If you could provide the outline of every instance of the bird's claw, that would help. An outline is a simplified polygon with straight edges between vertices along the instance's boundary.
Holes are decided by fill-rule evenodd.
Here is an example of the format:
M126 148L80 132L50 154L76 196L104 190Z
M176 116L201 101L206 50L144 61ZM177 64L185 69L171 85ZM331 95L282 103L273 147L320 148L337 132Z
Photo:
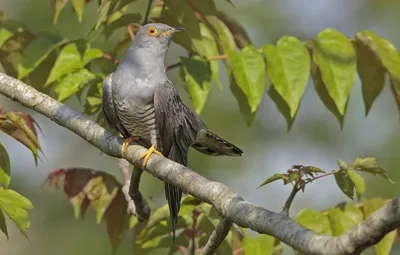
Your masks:
M130 138L125 139L122 145L122 147L121 152L123 157L125 157L124 155L127 149L131 142L133 142L135 139L132 137L128 137Z
M158 154L159 155L163 157L164 157L162 153L157 150L156 150L154 145L153 145L141 156L141 160L142 158L143 160L142 166L145 167L152 153Z

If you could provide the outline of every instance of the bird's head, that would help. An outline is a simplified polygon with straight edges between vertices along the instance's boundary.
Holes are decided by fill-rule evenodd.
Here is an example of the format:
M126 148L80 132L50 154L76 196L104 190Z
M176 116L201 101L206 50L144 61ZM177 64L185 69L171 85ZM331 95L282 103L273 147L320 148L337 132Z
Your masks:
M150 23L141 27L137 32L135 36L133 44L135 48L144 48L152 50L156 52L162 53L162 51L167 50L174 34L181 31L185 30L181 27L172 27L168 25L160 23Z

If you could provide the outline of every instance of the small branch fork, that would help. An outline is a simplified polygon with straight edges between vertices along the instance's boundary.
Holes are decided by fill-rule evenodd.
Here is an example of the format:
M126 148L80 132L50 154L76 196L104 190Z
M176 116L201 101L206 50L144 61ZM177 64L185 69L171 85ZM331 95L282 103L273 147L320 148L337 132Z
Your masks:
M313 255L334 255L339 254L343 255L358 254L367 248L377 243L387 234L400 226L400 196L394 199L373 213L365 220L339 236L332 236L322 235L305 228L282 213L275 213L246 201L231 188L219 182L211 181L190 169L166 158L152 154L144 170L161 180L168 182L180 188L185 192L204 202L211 204L224 219L244 228L249 228L259 233L270 235L287 244L293 248L303 253ZM97 124L59 102L18 80L0 72L0 94L20 103L25 106L32 109L73 132L108 155L117 158L122 158L121 150L124 139L113 135ZM131 164L140 167L140 158L148 150L141 146L133 144L126 149L125 158ZM139 179L142 171L133 171L130 183L131 187ZM227 224L221 223L221 227L217 227L211 237L217 237L219 232L225 233ZM140 202L138 192L137 188L130 187L129 193L136 200ZM209 241L210 245L205 246L214 247L218 242ZM139 203L135 203L138 212ZM214 239L223 239L222 236Z

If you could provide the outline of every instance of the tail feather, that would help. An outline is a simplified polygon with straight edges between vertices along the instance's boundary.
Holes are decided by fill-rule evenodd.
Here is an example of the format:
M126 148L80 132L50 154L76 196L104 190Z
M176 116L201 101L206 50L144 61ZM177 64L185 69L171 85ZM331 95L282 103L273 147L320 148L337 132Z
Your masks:
M214 156L218 156L222 155L229 156L243 156L243 151L239 148L220 137L212 132L208 130L202 129L197 133L196 142L191 146L200 152L206 154Z
M169 206L169 210L171 219L173 235L173 240L175 244L175 234L177 221L180 208L180 203L182 195L182 190L179 188L169 183L165 182L165 193Z
M179 188L169 183L165 182L164 187L165 185L165 195L168 202L171 221L173 234L173 240L175 244L175 234L178 217L182 195L182 190ZM183 165L187 166L187 152L180 150L178 145L174 145L171 149L168 156L169 159Z

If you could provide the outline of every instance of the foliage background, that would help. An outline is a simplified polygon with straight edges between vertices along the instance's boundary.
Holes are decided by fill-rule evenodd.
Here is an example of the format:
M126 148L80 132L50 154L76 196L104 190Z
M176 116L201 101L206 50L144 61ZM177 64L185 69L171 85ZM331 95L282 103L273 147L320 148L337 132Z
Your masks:
M387 169L392 180L399 184L400 174L397 168L400 163L400 138L398 109L387 85L375 103L370 114L366 117L358 78L352 91L342 131L333 114L329 112L319 99L310 81L291 131L286 133L286 122L269 97L265 94L252 127L248 127L241 116L236 100L230 92L225 72L221 67L220 76L224 91L213 86L201 116L211 129L242 148L246 154L241 158L217 158L204 156L192 150L189 159L189 167L214 180L220 181L231 186L248 201L279 212L291 188L277 182L256 190L261 181L275 172L283 172L292 164L314 165L326 170L335 169L337 158L350 162L357 156L365 157L374 156ZM58 167L81 166L109 172L122 179L116 165L116 160L104 155L77 136L46 119L0 96L0 104L3 108L21 110L31 113L43 130L44 136L38 136L47 159L35 167L31 152L11 138L1 133L0 137L9 152L12 166L12 188L30 199L36 208L30 212L32 224L28 232L30 240L26 240L13 225L9 224L10 240L0 236L1 255L94 254L109 254L111 248L103 225L96 225L93 210L89 210L85 221L74 220L72 208L63 192L52 192L42 184L48 173ZM400 49L400 35L398 31L400 2L393 0L309 0L305 1L273 0L234 1L235 9L221 2L218 7L235 16L246 29L256 47L269 43L275 43L282 35L291 35L303 40L312 38L323 29L331 27L349 36L364 29L369 29L393 42L396 47ZM53 27L51 6L48 0L1 0L0 7L7 17L24 21L35 31L57 31L70 39L80 37L88 31L96 15L95 8L85 8L84 22L80 25L70 5L61 14L58 24ZM291 213L295 214L302 208L323 209L348 199L336 186L333 177L320 180L309 186L305 195L299 194L294 203ZM141 185L141 190L146 197L151 196L156 205L164 205L163 183L145 173ZM377 196L390 197L399 195L399 185L389 185L384 179L374 178L367 185L367 197ZM173 64L183 51L178 47L172 47L167 58L167 64ZM97 46L105 50L112 49L118 38L117 32L110 41ZM129 234L116 254L126 254L130 251ZM135 1L131 8L137 8L136 12L144 13L148 1ZM179 84L177 68L167 73L174 84ZM65 102L74 109L82 110L74 97ZM179 86L181 94L186 102L190 101L184 90ZM391 253L396 254L400 249L398 241ZM286 254L291 254L292 250L288 249Z

